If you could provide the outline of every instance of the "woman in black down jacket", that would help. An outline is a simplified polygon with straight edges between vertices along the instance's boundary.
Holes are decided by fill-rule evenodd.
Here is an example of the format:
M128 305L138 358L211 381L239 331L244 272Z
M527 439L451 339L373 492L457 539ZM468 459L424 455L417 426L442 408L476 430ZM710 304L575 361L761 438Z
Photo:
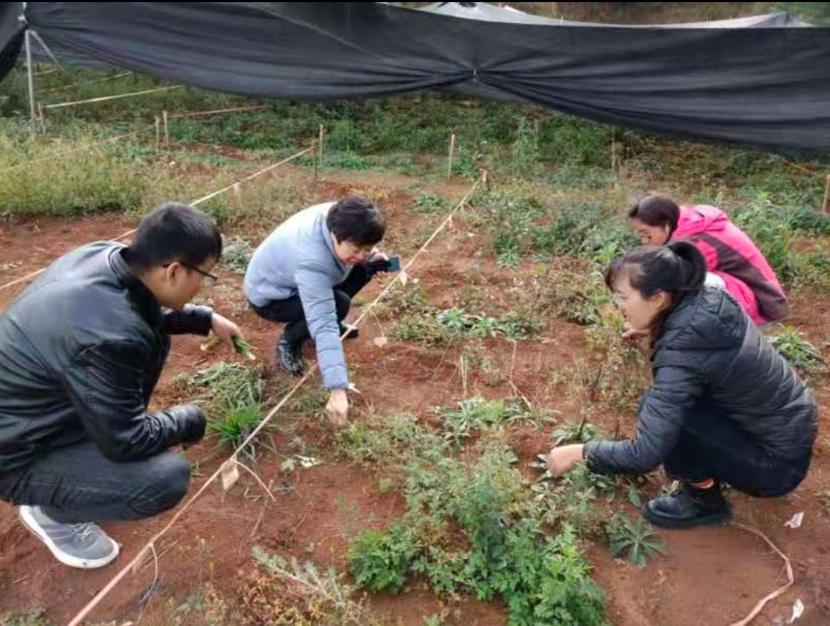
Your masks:
M776 497L793 491L806 476L817 431L817 408L810 391L746 316L739 305L722 289L704 287L705 259L693 245L682 241L658 248L642 247L614 261L605 278L632 329L649 332L652 339L653 384L641 401L636 437L620 442L602 441L554 448L547 457L551 473L560 477L584 459L590 470L601 473L646 473L663 464L668 475L682 482L676 494L649 501L642 512L652 524L670 529L728 522L732 511L719 489L722 481L754 497Z

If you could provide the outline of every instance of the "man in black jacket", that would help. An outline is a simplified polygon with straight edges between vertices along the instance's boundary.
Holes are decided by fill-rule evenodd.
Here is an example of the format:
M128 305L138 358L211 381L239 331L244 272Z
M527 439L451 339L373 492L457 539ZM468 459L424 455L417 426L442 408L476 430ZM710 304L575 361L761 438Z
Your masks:
M148 414L147 406L170 349L170 334L215 334L225 340L241 335L237 326L205 307L188 306L221 255L222 240L210 218L190 206L168 203L143 218L132 246L103 242L88 245L61 257L0 316L0 498L16 504L21 522L47 546L61 563L78 568L102 567L117 558L119 546L92 522L110 520L134 520L154 516L177 504L188 490L190 469L186 459L168 448L201 440L207 427L204 413L195 405L182 405Z

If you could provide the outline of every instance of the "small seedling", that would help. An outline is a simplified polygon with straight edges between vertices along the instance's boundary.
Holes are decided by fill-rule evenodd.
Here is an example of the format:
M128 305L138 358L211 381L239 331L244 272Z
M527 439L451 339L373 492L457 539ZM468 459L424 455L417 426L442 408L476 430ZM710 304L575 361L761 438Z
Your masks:
M611 553L615 556L624 554L629 561L640 568L645 567L647 558L654 557L658 554L665 554L664 543L656 536L656 532L650 524L639 518L635 521L622 514L617 514L605 527L610 540Z

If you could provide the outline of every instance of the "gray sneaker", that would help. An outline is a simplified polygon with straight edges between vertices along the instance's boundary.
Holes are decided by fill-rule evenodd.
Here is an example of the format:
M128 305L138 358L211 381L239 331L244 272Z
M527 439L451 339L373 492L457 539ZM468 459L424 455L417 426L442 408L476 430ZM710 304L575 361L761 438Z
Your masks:
M61 563L71 567L86 569L100 568L107 565L117 558L120 549L118 544L93 523L67 524L55 522L46 515L39 506L24 506L19 506L18 515L23 525L44 543Z

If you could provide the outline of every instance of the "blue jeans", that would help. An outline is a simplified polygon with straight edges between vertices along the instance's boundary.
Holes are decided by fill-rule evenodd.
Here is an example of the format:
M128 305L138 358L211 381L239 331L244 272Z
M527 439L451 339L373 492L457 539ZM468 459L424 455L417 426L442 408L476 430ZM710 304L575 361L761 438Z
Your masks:
M86 441L79 444L53 450L27 467L0 473L0 499L16 504L39 505L52 520L63 523L74 523L119 520L138 520L155 516L175 506L187 493L190 477L190 466L188 461L178 453L165 452L143 460L120 463L114 462L103 456L94 442Z

